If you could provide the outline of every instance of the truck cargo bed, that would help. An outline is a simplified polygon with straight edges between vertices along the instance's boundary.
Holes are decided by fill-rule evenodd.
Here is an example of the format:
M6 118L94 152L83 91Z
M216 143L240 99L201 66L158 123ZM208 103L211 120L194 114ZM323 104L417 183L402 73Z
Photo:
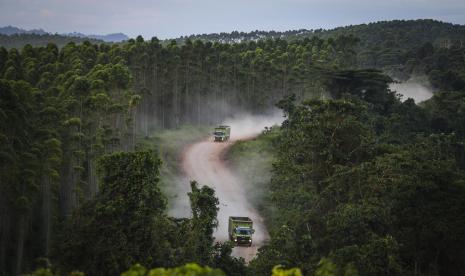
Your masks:
M229 218L235 221L251 222L253 221L248 217L234 217L232 216Z

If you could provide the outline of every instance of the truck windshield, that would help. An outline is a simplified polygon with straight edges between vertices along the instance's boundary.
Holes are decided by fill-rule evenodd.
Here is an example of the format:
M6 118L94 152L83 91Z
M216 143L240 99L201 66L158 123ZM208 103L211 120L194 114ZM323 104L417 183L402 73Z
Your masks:
M243 229L237 228L236 230L236 234L243 235L251 235L251 233L250 229Z
M222 132L214 132L214 135L219 136L221 136L225 134Z

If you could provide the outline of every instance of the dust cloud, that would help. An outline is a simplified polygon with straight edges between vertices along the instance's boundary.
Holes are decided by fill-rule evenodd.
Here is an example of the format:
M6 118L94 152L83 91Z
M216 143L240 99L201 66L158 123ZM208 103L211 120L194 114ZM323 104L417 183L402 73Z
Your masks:
M251 115L246 113L242 114L226 119L222 124L231 126L231 140L235 141L243 139L251 138L258 135L263 131L265 127L271 127L276 125L280 125L284 119L283 114L281 110L274 110L268 115Z
M413 77L406 81L397 83L390 84L390 89L402 95L402 100L404 101L408 99L408 98L412 98L417 104L426 100L427 100L433 96L433 92L431 86L426 78L427 77Z
M219 225L214 234L217 241L223 242L228 240L228 220L229 216L248 216L253 220L254 224L255 233L253 237L253 245L250 247L235 247L233 251L233 255L243 257L246 261L250 261L255 255L259 246L261 246L269 237L262 218L252 203L248 201L247 192L247 188L239 176L234 174L227 166L224 159L224 156L231 146L238 140L249 139L254 137L262 132L265 127L270 127L281 123L284 119L280 111L275 111L266 116L243 114L224 120L223 124L231 126L231 140L222 143L214 142L212 137L189 146L183 153L181 166L184 172L179 189L179 195L172 206L169 215L177 217L190 217L191 215L187 194L189 187L189 181L196 180L201 185L207 185L214 188L220 203L218 217Z

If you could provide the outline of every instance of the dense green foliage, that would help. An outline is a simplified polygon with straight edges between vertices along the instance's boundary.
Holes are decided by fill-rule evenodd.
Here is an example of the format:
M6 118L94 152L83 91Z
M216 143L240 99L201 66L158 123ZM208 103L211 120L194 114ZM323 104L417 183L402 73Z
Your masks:
M128 135L131 124L128 120L130 116L132 93L127 90L130 84L130 73L125 65L117 62L103 64L95 58L97 47L88 43L81 45L69 44L60 52L55 45L50 44L46 47L36 48L27 45L20 52L14 48L8 52L0 47L0 70L2 77L0 81L0 126L1 182L0 191L1 241L0 266L4 274L14 274L33 265L33 260L40 256L48 256L58 221L68 215L84 201L97 193L98 189L95 171L95 160L103 154L116 150L129 148L134 144Z
M195 264L186 264L185 266L172 269L165 269L163 268L153 269L149 271L142 267L137 265L133 267L128 271L122 274L122 276L142 276L146 275L151 276L186 275L193 276L198 275L207 276L209 275L214 276L229 275L218 269L212 269L208 267L203 268ZM298 268L288 269L284 269L279 266L275 266L269 275L274 276L301 276L302 274ZM329 273L321 275L332 276L335 274Z
M174 268L168 269L160 268L149 270L145 269L143 266L137 265L133 266L129 271L122 273L122 276L184 276L182 275L191 276L201 275L210 276L225 276L224 272L218 269L212 269L208 267L201 267L196 264L186 264L185 266Z
M305 273L315 272L321 258L331 258L335 264L334 270L342 275L351 266L361 275L460 275L465 273L462 266L465 257L463 233L465 229L465 185L463 111L465 96L464 92L448 92L438 93L426 103L424 108L416 106L412 101L401 102L387 89L389 80L374 72L359 71L349 72L342 71L328 77L327 88L335 98L331 100L309 100L297 105L292 103L292 98L281 101L280 105L288 115L276 144L276 156L270 188L272 195L269 203L275 212L269 218L272 236L270 243L261 249L258 258L251 263L252 270L263 275L276 263L302 268ZM436 121L440 118L446 123L441 129Z
M405 65L395 73L402 77L423 74L427 75L430 82L434 88L446 91L465 91L465 74L464 70L465 66L465 59L464 54L465 44L455 44L448 47L435 47L430 43L426 43L416 49L409 51L402 56L402 63Z
M149 267L172 267L192 262L220 269L229 275L244 275L246 271L243 260L230 257L231 244L213 244L212 232L216 224L217 200L212 189L193 184L189 195L193 219L176 219L166 216L166 196L159 191L160 163L152 154L133 150L151 147L164 158L164 149L153 143L149 135L161 129L176 128L187 123L202 126L220 122L227 116L240 111L264 113L277 101L288 116L280 132L264 135L271 139L262 144L237 144L236 153L247 152L252 160L267 162L262 169L268 168L271 155L252 155L252 149L269 150L273 139L275 160L271 182L259 179L260 189L268 189L260 204L273 237L250 266L252 274L268 275L276 264L301 268L304 273L382 275L408 274L439 275L464 274L464 204L465 70L463 27L432 21L393 21L338 29L302 39L271 39L230 44L186 40L181 44L138 38L121 45L70 43L60 48L52 43L37 48L27 45L20 49L0 49L0 275L16 275L51 263L59 273L78 269L91 274L116 274L136 263ZM375 70L364 67L388 68L402 79L424 73L437 91L431 99L419 106L410 99L402 103L388 87L392 79ZM97 178L97 160L101 162L101 179Z
M427 20L403 20L383 21L367 24L353 25L327 30L318 29L312 30L301 29L281 32L273 31L234 32L230 33L208 34L193 35L176 39L177 43L182 43L188 39L226 43L237 43L247 41L253 41L271 39L281 39L291 41L301 40L307 38L319 37L324 39L335 38L341 35L351 35L360 39L360 43L357 49L359 66L371 68L384 68L389 67L398 68L404 65L403 55L410 51L419 47L424 44L429 43L437 47L448 48L455 44L462 45L465 43L465 26L426 19Z
M89 76L101 78L105 81L113 81L110 74L101 72L103 66L123 64L129 68L132 76L133 91L142 97L141 101L134 99L131 103L138 104L132 115L133 121L137 121L137 128L147 137L153 129L175 127L184 123L209 124L220 122L224 117L233 113L238 109L257 112L264 112L275 102L283 96L292 93L302 97L321 93L317 77L311 74L314 66L347 68L354 64L356 39L349 37L339 37L331 40L311 39L289 43L285 40L250 42L233 45L198 41L186 41L181 47L173 41L164 47L156 38L146 41L139 37L123 45L93 45L88 43L78 46L71 44L59 50L53 45L37 48L26 45L20 53L15 48L9 51L0 48L0 71L6 79L24 79L32 84L47 88L54 80L60 84L66 80L54 78L70 69L61 66L64 60L74 58L79 59L79 65L74 70L80 69L78 75L87 74L94 66L99 65ZM113 83L125 82L126 76ZM50 66L42 66L50 62Z
M172 268L157 268L148 270L143 266L139 264L134 265L127 271L120 274L123 276L220 276L229 275L218 269L213 269L207 266L203 267L193 263L189 263L183 266ZM276 265L270 273L271 276L302 276L301 272L298 268L286 269ZM329 262L323 267L319 268L317 276L333 276L335 275L330 262ZM36 270L31 274L26 276L52 276L56 275L49 269L45 269L41 268ZM84 273L75 271L69 274L71 276L84 276Z
M100 191L95 198L87 202L75 212L61 233L57 244L56 257L63 268L72 268L87 272L93 275L102 275L106 273L112 275L117 274L136 262L140 262L146 265L162 264L168 251L167 246L167 226L169 222L163 215L166 203L157 185L158 177L159 161L153 159L150 152L141 152L139 153L116 153L112 155L103 157L99 162L99 168L101 172Z
M347 35L353 35L361 40L357 49L359 66L366 68L375 68L396 69L405 65L402 59L404 54L423 45L428 43L439 48L449 48L455 45L463 46L465 42L465 26L461 25L456 25L433 20L396 20L392 21L387 21L343 27L321 32L319 37L324 38L334 37L342 34Z
M352 34L362 40L365 45L375 45L379 43L391 44L392 42L405 48L412 48L419 43L423 44L427 42L443 42L443 39L459 40L464 39L464 26L427 19L421 19L419 20L401 20L383 21L366 24L352 25L326 30L321 29L311 30L304 29L284 31L263 31L241 32L202 34L192 35L178 38L176 42L182 42L188 39L227 43L236 43L244 41L254 41L262 39L274 39L299 40L307 37L320 36L325 38L332 37L343 34L343 35Z
M221 268L233 275L239 274L244 268L243 261L231 258L229 245L213 244L213 229L217 224L216 218L219 204L213 189L206 187L198 188L195 182L190 183L192 190L189 194L193 219L176 219L165 216L166 201L158 186L160 162L154 158L152 152L143 152L125 153L121 152L102 157L99 161L99 169L101 173L101 189L98 195L75 211L72 217L67 220L63 232L59 235L54 260L58 260L58 270L66 273L68 268L77 269L91 275L115 275L127 269L133 264L138 262L148 267L161 266L171 267L189 262L194 262Z
M357 41L349 37L342 37L332 40L311 39L289 43L284 40L276 40L242 43L233 45L198 41L186 41L181 47L173 41L163 48L157 38L145 43L140 36L136 41L130 41L124 48L124 55L129 57L128 64L134 76L135 90L140 92L144 99L138 108L139 127L146 136L152 127L177 127L183 123L208 124L219 123L222 119L239 111L266 112L272 104L287 94L296 93L300 98L321 93L318 76L311 74L315 66L349 68L354 62L355 54L353 50Z

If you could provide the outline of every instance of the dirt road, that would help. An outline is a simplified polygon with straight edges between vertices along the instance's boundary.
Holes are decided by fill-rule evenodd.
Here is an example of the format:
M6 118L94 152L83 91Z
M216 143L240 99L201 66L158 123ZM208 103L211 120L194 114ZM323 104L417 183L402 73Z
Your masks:
M263 223L263 219L251 203L247 201L246 190L240 178L233 173L226 165L224 159L224 155L228 150L237 140L250 139L257 135L263 130L265 126L271 126L281 121L282 117L276 116L272 118L259 117L261 119L253 118L242 119L224 122L231 126L231 140L227 142L213 142L212 138L207 139L194 144L188 147L183 155L182 164L187 180L195 180L202 185L207 185L214 188L220 202L220 208L218 216L219 225L215 233L215 240L223 242L228 240L228 220L229 216L248 216L253 220L255 232L253 236L253 245L250 247L235 247L233 250L233 256L242 257L248 262L256 255L258 249L268 238L268 233ZM184 203L180 197L180 208Z

